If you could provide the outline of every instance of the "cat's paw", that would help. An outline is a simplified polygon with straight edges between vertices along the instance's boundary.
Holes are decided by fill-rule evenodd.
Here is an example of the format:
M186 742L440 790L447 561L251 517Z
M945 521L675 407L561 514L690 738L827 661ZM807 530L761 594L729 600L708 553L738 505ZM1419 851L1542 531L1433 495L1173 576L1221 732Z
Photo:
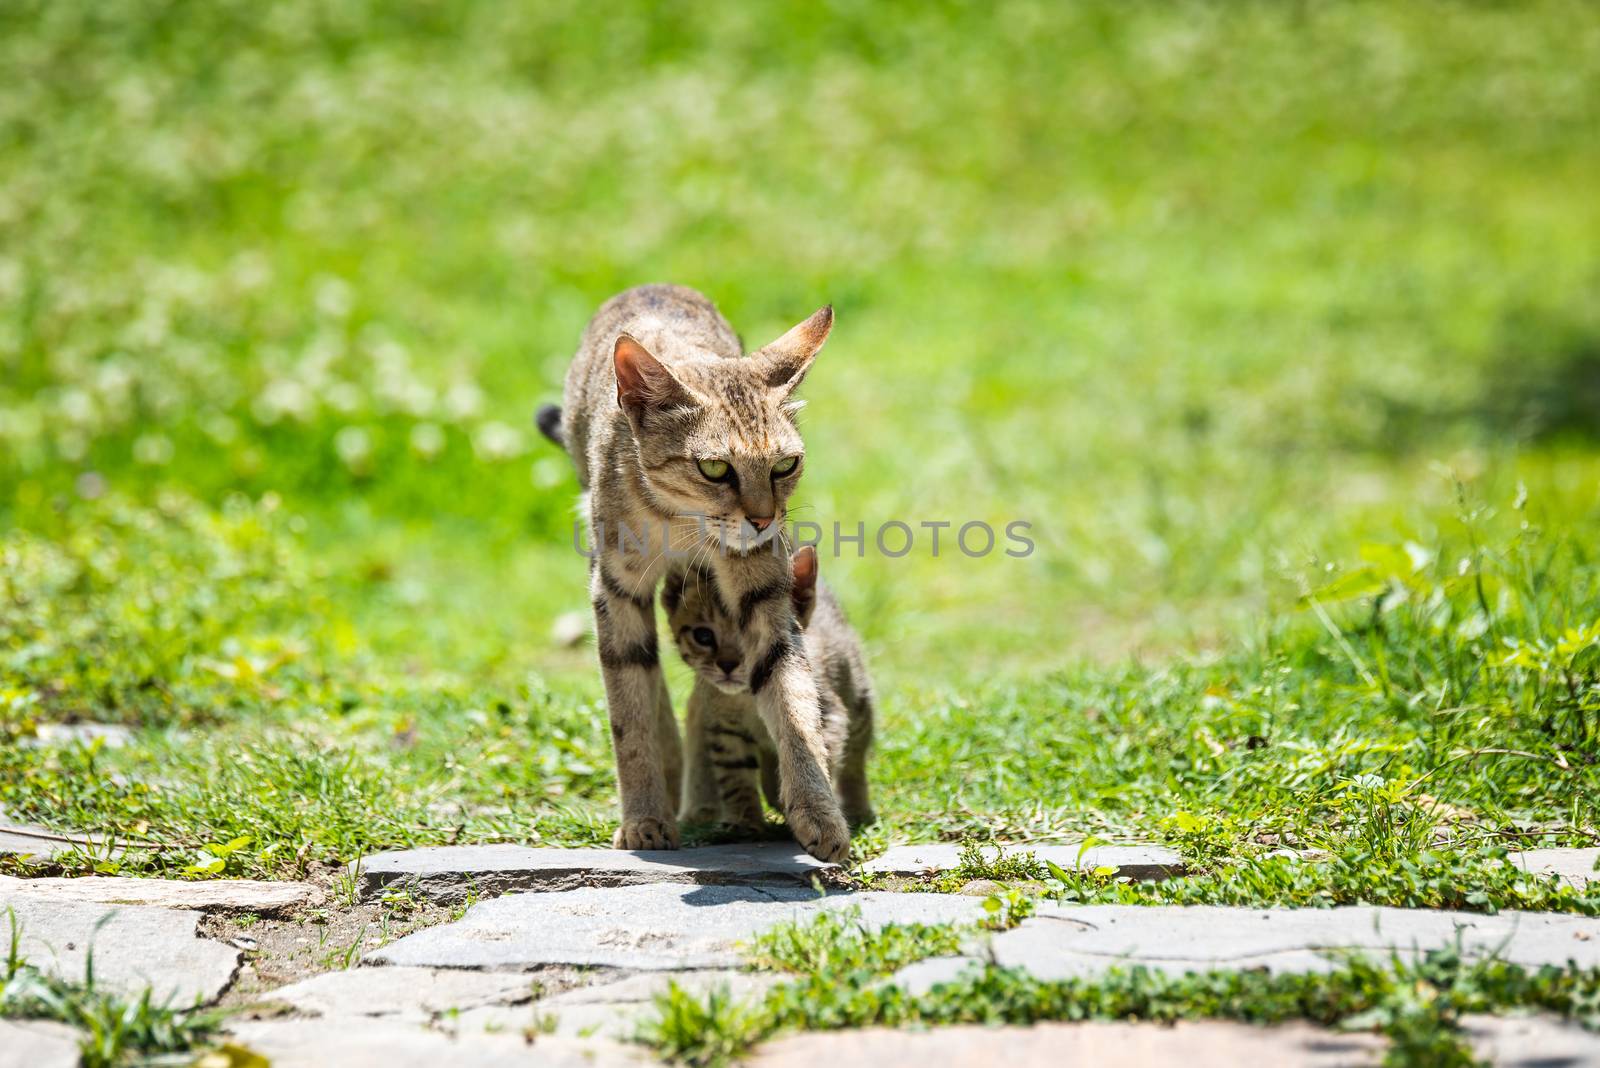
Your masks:
M830 796L825 803L820 801L816 804L796 803L786 814L787 822L795 838L808 854L824 862L844 864L849 858L851 839L850 830L836 802Z
M678 828L673 820L647 817L625 819L613 836L613 848L625 850L673 850L678 848L680 842Z

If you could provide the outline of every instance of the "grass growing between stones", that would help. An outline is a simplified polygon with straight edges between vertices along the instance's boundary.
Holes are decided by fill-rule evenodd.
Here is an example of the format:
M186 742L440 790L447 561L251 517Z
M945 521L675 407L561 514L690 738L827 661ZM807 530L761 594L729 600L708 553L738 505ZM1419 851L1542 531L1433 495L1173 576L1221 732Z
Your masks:
M753 963L797 973L797 980L774 987L760 1001L740 1002L717 990L699 998L675 986L657 1000L658 1016L645 1024L638 1038L668 1059L695 1065L725 1065L765 1039L787 1031L912 1025L929 1026L969 1023L1027 1025L1047 1021L1225 1019L1260 1025L1305 1020L1327 1026L1379 1032L1390 1040L1385 1064L1436 1068L1476 1063L1459 1033L1462 1015L1538 1009L1600 1029L1600 969L1542 967L1536 970L1498 961L1467 960L1454 948L1440 948L1414 960L1373 961L1361 956L1342 957L1332 971L1320 974L1272 975L1261 971L1200 973L1177 977L1140 967L1110 971L1098 978L1043 982L1018 971L975 965L956 979L915 996L887 981L894 971L918 959L946 954L973 930L888 926L872 932L844 917L828 915L762 936L752 948Z
M132 998L96 986L91 949L82 982L67 981L34 968L19 954L20 934L15 915L8 910L8 948L0 975L0 1018L46 1020L70 1025L78 1031L82 1068L117 1068L170 1054L179 1054L206 1045L222 1026L226 1013L193 1008L187 1009L154 1003L149 988Z

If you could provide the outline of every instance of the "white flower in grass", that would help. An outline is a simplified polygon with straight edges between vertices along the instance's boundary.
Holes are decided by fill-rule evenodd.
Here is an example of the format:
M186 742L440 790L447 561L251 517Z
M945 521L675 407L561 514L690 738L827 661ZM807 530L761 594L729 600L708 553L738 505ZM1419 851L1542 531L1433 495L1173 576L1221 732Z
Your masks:
M444 410L449 417L456 420L470 419L478 415L482 410L484 398L482 390L472 381L460 381L451 385L444 396Z
M171 440L163 434L151 432L139 436L135 441L133 447L133 456L138 463L151 466L160 466L170 462L174 454L174 446Z
M443 430L434 423L422 422L415 425L410 432L409 441L412 452L420 458L430 460L439 455L445 447L446 439Z
M370 469L372 454L372 442L370 433L364 427L348 426L339 430L334 439L335 452L351 471L358 474L363 473Z
M513 459L525 451L524 435L517 429L501 422L487 422L479 427L473 437L474 452L481 461L498 462Z

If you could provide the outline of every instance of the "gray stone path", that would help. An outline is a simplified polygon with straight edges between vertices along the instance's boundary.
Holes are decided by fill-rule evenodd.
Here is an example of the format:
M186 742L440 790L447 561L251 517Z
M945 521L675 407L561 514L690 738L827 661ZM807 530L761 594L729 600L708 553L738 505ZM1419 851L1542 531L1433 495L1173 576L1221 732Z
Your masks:
M1080 844L1054 844L1004 846L1004 856L1017 856L1030 852L1040 862L1049 861L1068 871L1093 871L1102 867L1114 869L1116 876L1144 880L1160 880L1184 874L1185 868L1181 856L1174 850L1156 845L1094 845L1085 850ZM916 876L953 870L959 867L961 847L953 842L892 847L879 857L861 865L863 872L901 876ZM984 857L992 860L997 852L995 847L987 846L982 849Z
M329 1017L383 1016L425 1021L441 1013L531 1002L535 995L535 978L520 973L491 973L451 969L388 967L352 969L325 973L269 992L263 1000L286 1005L306 1015Z
M1545 1015L1507 1017L1469 1016L1462 1019L1462 1027L1476 1056L1500 1068L1572 1068L1600 1065L1600 1032L1586 1030L1576 1023Z
M1045 1023L1029 1027L952 1026L920 1031L878 1029L804 1034L771 1042L748 1061L755 1068L814 1068L818 1063L834 1068L956 1068L1058 1068L1065 1065L1126 1065L1141 1068L1238 1068L1243 1064L1278 1068L1355 1068L1379 1065L1387 1043L1372 1035L1342 1034L1304 1024L1261 1027L1222 1021L1184 1021L1171 1025L1117 1022Z
M1577 888L1581 889L1590 882L1600 881L1600 872L1595 869L1600 860L1600 848L1550 848L1511 854L1511 860L1525 870L1539 874L1555 875Z
M863 923L971 923L987 916L980 897L949 894L831 891L823 898L808 884L827 868L785 843L767 843L662 853L485 846L415 850L372 857L361 867L360 890L370 899L399 884L448 900L485 895L458 919L417 931L368 954L359 968L317 975L267 993L261 999L294 1015L230 1022L232 1038L272 1059L275 1068L320 1065L615 1065L651 1063L649 1052L626 1043L672 981L697 994L724 987L737 999L756 999L785 976L742 971L744 942L784 921L804 921L826 910L858 910ZM1497 954L1516 963L1600 966L1600 918L1508 912L1497 916L1383 908L1264 909L1045 905L1019 926L1002 933L972 932L967 956L924 961L904 969L891 981L920 994L986 960L1046 979L1096 975L1132 963L1174 972L1212 969L1327 970L1329 950L1409 954L1459 942L1469 954ZM91 943L98 982L133 994L151 985L157 999L186 1004L219 998L236 976L241 953L201 932L204 912L289 916L323 900L309 884L108 878L18 879L0 876L0 906L16 909L29 962L69 979L81 979ZM1302 1025L1268 1028L1204 1021L1180 1024L1052 1024L1023 1028L815 1034L780 1040L757 1052L755 1063L780 1068L827 1058L848 1066L1086 1063L1173 1064L1188 1068L1255 1063L1309 1066L1375 1063L1385 1047L1373 1036L1337 1034ZM1551 1019L1473 1019L1469 1032L1479 1055L1506 1064L1600 1063L1600 1037ZM1155 847L1096 847L1079 858L1077 845L1033 846L1031 851L1064 867L1112 867L1134 878L1163 878L1180 870L1177 854ZM0 1023L0 1068L15 1048L44 1068L76 1062L69 1031ZM955 846L907 846L891 850L865 870L912 877L958 865ZM1600 850L1541 850L1519 855L1518 864L1583 884Z
M510 970L562 964L649 970L739 967L743 959L736 944L785 920L806 919L823 909L859 908L864 922L874 926L892 922L969 922L984 916L980 899L951 895L873 892L833 894L822 900L810 888L657 884L641 886L579 889L563 893L510 895L474 905L460 921L419 931L367 955L367 961L380 964Z
M358 1018L328 1018L324 1019L243 1021L229 1028L234 1040L267 1058L274 1068L438 1068L448 1065L469 1065L473 1068L604 1068L659 1064L644 1048L597 1040L581 1040L539 1034L531 1039L519 1033L487 1033L440 1025L431 1027L409 1020Z
M148 906L115 906L73 901L55 901L32 894L0 894L0 909L12 908L20 925L22 956L40 970L75 982L83 979L91 945L94 953L94 974L97 985L132 994L151 987L154 1001L184 1004L215 999L230 984L240 959L238 950L198 936L201 912ZM9 931L0 934L0 950L9 946Z
M45 1021L16 1021L0 1020L0 1068L77 1068L80 1058L77 1034L73 1029L64 1025Z
M1120 964L1139 964L1166 971L1263 968L1276 972L1330 970L1333 966L1323 951L1341 949L1407 954L1451 945L1459 935L1464 952L1481 956L1495 954L1521 965L1564 964L1571 959L1586 967L1600 966L1600 918L1509 912L1495 915L1363 907L1327 909L1245 909L1205 906L1181 907L1098 906L1080 907L1044 905L1036 916L993 939L990 949L1001 966L1023 968L1043 980L1094 975Z
M82 848L98 853L105 850L101 836L86 834L68 834L18 819L0 808L0 854L47 859L65 851ZM109 853L116 855L122 851L112 848Z
M718 989L741 1001L757 1001L767 990L791 977L775 973L712 969L698 971L645 973L616 981L578 987L528 1004L513 1006L489 1006L462 1012L458 1021L463 1032L478 1030L520 1030L534 1024L552 1028L556 1035L574 1037L596 1037L626 1041L636 1034L641 1024L656 1013L655 997L666 993L673 982L698 998Z
M528 847L512 845L476 845L424 848L378 854L359 862L359 890L363 900L372 900L393 884L403 884L424 895L444 901L458 900L475 892L480 898L510 891L560 891L578 888L667 883L720 885L783 882L807 884L816 874L835 867L813 859L792 843L757 843L665 851L638 851Z
M0 875L0 901L15 895L27 895L57 901L73 901L115 905L135 905L193 909L206 912L250 912L265 916L285 914L309 904L319 894L314 887L306 883L229 880L184 881L105 876L23 879Z

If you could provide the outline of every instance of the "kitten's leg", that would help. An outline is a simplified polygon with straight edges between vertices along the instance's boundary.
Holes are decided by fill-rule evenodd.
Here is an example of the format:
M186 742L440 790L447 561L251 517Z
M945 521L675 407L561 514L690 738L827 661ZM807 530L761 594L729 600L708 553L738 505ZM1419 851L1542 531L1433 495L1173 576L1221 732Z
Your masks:
M713 713L708 725L707 750L719 792L723 821L736 828L754 831L765 826L765 816L759 789L759 763L755 736L748 729L750 698L722 696L712 707Z
M860 826L874 822L876 818L870 802L866 766L874 732L874 710L871 694L859 694L851 708L843 754L839 765L836 784L844 815L852 826Z
M711 713L708 694L716 692L698 677L687 703L685 723L685 742L686 772L680 820L686 822L711 822L720 817L720 795L710 760L708 737Z
M777 635L757 659L751 677L751 691L756 695L758 712L777 748L782 806L792 833L807 852L824 861L843 862L849 855L850 833L828 776L826 750L822 740L821 705L796 623L786 601L765 632Z
M683 752L677 723L663 671L657 671L657 690L655 702L657 740L666 790L669 798L678 799L681 793L683 778Z
M760 763L760 780L762 793L767 805L780 811L782 810L781 791L776 750L771 745L769 740L764 744L758 740L758 759Z
M622 811L621 825L613 837L614 849L676 849L679 842L672 797L667 790L658 731L658 697L664 685L659 662L652 589L640 595L614 575L625 574L620 561L611 564L612 553L602 552L591 572L591 596L596 618L596 634L615 754Z

